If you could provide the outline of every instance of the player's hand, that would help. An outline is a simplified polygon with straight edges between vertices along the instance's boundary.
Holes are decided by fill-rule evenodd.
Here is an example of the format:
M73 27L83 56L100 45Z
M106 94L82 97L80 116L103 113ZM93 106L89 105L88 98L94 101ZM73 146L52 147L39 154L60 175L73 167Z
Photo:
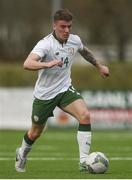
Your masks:
M108 67L103 65L99 65L98 70L99 68L100 75L104 78L108 76L109 76L109 68Z
M62 66L63 62L60 60L53 60L50 62L48 62L46 66L48 67L46 68L50 68L57 65L60 66Z

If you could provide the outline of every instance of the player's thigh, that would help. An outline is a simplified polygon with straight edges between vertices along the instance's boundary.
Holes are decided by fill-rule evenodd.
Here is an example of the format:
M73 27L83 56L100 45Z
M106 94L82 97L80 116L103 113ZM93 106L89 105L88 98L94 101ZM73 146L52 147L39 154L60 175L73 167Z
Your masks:
M83 99L78 99L74 101L68 105L64 107L61 107L64 111L72 115L73 116L81 123L81 122L85 124L86 122L86 124L89 123L90 119L90 115L87 107Z
M49 117L53 116L53 110L55 109L56 105L56 103L54 99L48 100L40 100L36 98L35 98L33 102L32 111L32 122L35 126L35 124L38 125L44 125Z

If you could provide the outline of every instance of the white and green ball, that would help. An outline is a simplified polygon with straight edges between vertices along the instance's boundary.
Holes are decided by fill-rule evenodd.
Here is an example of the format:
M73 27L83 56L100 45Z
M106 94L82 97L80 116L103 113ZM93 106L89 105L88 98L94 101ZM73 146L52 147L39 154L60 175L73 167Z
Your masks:
M105 153L99 152L93 152L87 157L86 162L87 168L90 173L98 174L102 174L104 173L108 170L109 162L108 158L103 154Z

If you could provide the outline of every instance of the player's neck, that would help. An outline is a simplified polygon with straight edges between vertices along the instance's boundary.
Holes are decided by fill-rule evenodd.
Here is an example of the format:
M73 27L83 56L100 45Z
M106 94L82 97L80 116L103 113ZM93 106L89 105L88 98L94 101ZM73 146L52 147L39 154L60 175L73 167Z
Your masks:
M58 38L54 30L53 33L52 33L54 37L58 42L59 40L59 43L63 44L61 45L66 44L67 40L65 41L62 40Z

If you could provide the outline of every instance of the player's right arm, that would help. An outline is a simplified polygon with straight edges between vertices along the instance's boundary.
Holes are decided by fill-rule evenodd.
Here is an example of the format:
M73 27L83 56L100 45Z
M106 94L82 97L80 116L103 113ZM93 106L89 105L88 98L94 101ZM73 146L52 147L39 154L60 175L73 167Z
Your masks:
M34 53L30 53L26 60L25 61L23 65L24 69L30 70L34 70L33 71L42 69L46 68L50 68L57 65L62 65L62 61L60 60L56 60L56 59L49 62L42 62L40 61L41 57L38 55Z

